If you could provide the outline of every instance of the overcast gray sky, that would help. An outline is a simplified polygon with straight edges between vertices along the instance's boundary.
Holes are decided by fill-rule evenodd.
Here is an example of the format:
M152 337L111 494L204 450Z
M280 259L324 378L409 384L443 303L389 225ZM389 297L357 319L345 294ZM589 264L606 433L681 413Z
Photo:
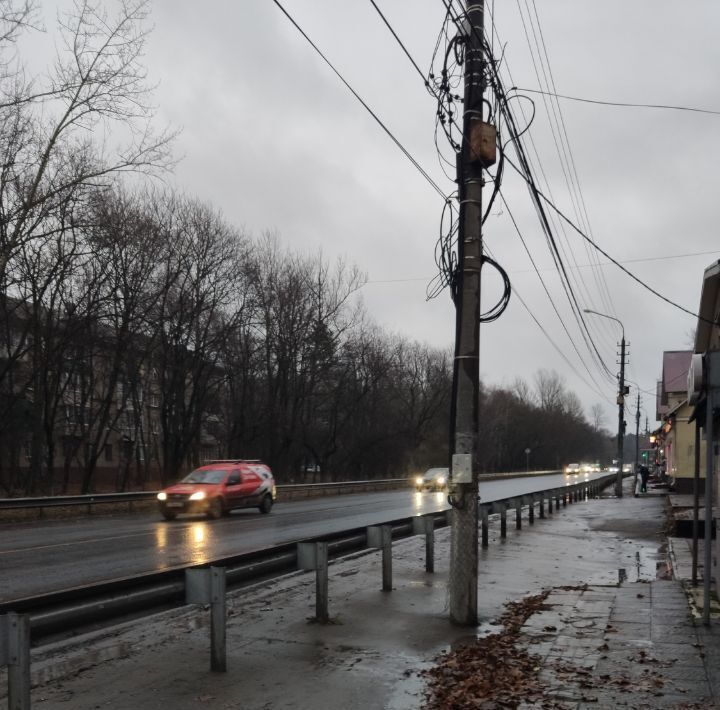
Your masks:
M155 94L159 121L183 128L176 149L183 157L172 179L178 187L219 207L230 221L255 235L274 229L291 248L347 257L369 275L361 294L371 317L388 329L445 349L453 343L454 311L447 291L428 303L425 286L435 273L433 256L443 202L270 0L155 0L146 59L151 79L160 83ZM720 116L636 108L620 108L563 101L559 103L593 236L601 246L654 288L692 310L697 309L703 269L719 257L717 168L720 161ZM557 92L586 98L720 109L720 5L712 0L681 3L658 0L600 3L560 0L532 3L498 2L494 19L506 63L517 86L536 90L538 82L525 33L537 10ZM583 379L565 363L516 297L500 320L481 328L481 375L488 384L508 384L518 375L530 380L538 368L556 368L580 398L587 412L597 402L604 404L608 429L615 423L614 384L599 373L579 335L523 181L508 168L503 184L504 193L572 337L605 397L601 400L554 312L500 202L485 225L485 241L509 273L514 287ZM368 0L283 0L284 6L447 194L455 187L442 173L434 143L435 102ZM583 241L569 230L559 237L578 279L577 294L583 306L606 312L611 308L624 324L630 347L629 377L651 391L660 372L663 349L687 349L694 319L661 302L612 266L601 267L612 300L601 294ZM445 12L442 0L376 0L424 72L428 67ZM549 105L535 94L537 116L530 130L539 159L531 151L542 189L549 189L559 207L576 218L548 120ZM615 372L618 329L611 321L587 316L603 360ZM499 280L487 277L483 295L486 308L497 298ZM654 397L643 392L643 409L654 422ZM714 250L718 253L670 259L664 257Z

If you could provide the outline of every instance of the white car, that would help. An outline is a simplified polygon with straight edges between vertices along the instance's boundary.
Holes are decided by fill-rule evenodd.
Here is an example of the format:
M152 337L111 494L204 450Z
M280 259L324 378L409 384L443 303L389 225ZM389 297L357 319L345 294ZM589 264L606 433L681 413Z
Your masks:
M417 491L442 491L447 490L449 472L449 468L432 468L427 470L423 476L418 476L415 480L415 486Z
M565 467L564 471L565 475L578 475L581 471L581 464L577 463L570 463Z

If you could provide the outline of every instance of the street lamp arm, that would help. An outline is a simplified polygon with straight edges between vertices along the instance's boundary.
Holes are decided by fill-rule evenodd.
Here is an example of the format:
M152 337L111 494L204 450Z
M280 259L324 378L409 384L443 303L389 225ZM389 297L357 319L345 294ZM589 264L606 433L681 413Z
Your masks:
M593 314L598 316L607 318L613 320L619 324L621 328L622 332L622 339L625 339L623 323L616 317L605 314L589 309L583 309L583 312Z

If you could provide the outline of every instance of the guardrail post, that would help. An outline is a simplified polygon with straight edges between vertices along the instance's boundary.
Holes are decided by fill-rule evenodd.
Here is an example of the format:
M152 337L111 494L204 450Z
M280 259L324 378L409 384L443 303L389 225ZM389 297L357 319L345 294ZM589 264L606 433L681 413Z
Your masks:
M506 538L507 534L507 522L506 518L507 508L508 507L506 502L497 502L493 504L493 513L500 513L500 533L501 539Z
M382 591L392 591L392 529L390 525L383 525L381 526L369 526L367 529L367 543L368 547L382 550Z
M413 518L413 532L417 535L425 535L425 570L429 573L434 573L434 532L435 520L431 514L426 516L418 516Z
M489 533L488 517L489 515L487 506L481 504L480 508L481 530L481 543L482 547L487 548L489 544L489 538L488 531Z
M516 530L522 530L522 498L515 498L515 512L516 526Z
M540 519L545 519L545 505L544 494L540 492L539 505L539 515Z
M328 603L328 542L323 542L309 543L297 543L298 568L305 571L316 571L316 620L321 623L329 622Z
M218 672L226 672L226 583L225 568L217 567L210 567L210 589L211 599L210 603L211 625L211 670Z
M556 512L560 510L560 507L561 497L557 490L553 492L553 495L555 499L555 510Z
M567 494L567 490L565 488L562 493L562 506L565 507L567 506L567 498L568 498Z
M226 672L226 580L225 567L209 567L211 568L187 569L185 574L186 594L186 603L191 604L210 605L211 671Z
M531 494L527 497L528 503L528 520L530 525L534 525L535 501L535 494Z
M0 617L0 666L7 666L8 690L8 710L30 710L31 705L30 684L30 625L29 616L12 612Z

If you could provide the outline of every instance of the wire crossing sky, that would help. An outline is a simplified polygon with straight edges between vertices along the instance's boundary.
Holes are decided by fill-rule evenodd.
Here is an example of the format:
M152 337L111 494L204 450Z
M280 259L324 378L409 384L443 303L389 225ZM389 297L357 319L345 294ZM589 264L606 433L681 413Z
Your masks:
M433 275L444 199L455 191L453 138L459 137L455 124L439 121L435 83L424 84L454 35L461 5L438 0L379 0L355 3L318 3L313 0L282 0L282 6L389 131L384 131L274 3L218 1L210 7L187 0L154 4L145 58L159 121L182 129L176 152L182 159L168 183L221 209L229 220L252 235L274 232L289 248L353 262L369 275L361 296L369 317L385 329L449 350L453 343L454 309L447 289L428 302L425 281L414 278ZM716 36L720 6L709 0L684 6L641 0L622 6L622 23L605 7L565 0L548 3L519 0L514 3L488 3L487 38L539 192L603 250L668 299L696 313L704 268L716 261L718 206L715 174L720 155L714 116L693 111L609 106L566 98L712 110L720 52ZM564 289L571 288L580 306L618 316L632 345L628 378L651 392L659 375L663 350L686 348L697 320L649 293L592 248L549 206L545 214L568 279L549 256L548 242L524 179L513 170L504 170L502 192L560 316L555 313L502 200L495 200L484 225L484 240L531 312L513 297L501 318L481 327L481 373L485 384L509 384L518 376L531 382L538 368L556 369L580 398L586 411L601 402L611 423L613 409L599 394L615 390L586 344ZM586 324L601 359L614 374L617 334L604 318ZM54 37L40 33L27 44L35 70L52 61ZM483 282L483 311L498 301L503 289L502 279L489 268ZM69 0L43 4L47 28ZM575 351L575 344L599 384L599 392ZM652 425L655 404L646 396L643 403ZM454 120L461 123L462 106L456 101ZM673 27L672 51L668 51L667 27ZM447 93L461 95L463 86L455 84ZM449 63L463 59L450 48ZM499 119L504 142L512 138ZM513 144L505 145L506 153L515 161Z

